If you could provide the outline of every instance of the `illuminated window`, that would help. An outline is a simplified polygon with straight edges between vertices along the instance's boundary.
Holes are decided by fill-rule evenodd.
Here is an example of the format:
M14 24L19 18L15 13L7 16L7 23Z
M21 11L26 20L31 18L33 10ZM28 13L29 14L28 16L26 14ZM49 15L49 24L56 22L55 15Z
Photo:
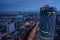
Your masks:
M55 12L51 12L54 14L55 14Z
M41 32L48 34L48 32L44 31Z
M51 15L51 12L48 12L49 15Z

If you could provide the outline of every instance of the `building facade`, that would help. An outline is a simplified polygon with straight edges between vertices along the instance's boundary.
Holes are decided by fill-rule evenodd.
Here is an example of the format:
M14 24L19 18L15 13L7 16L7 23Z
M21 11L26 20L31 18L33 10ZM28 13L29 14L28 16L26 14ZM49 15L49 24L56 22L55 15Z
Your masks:
M40 12L40 36L41 40L54 40L54 34L55 30L56 18L56 8L52 7L50 7L47 5L43 6L45 7L41 7Z
M11 32L15 31L15 29L14 22L13 22L6 24L7 28L7 32L9 33L13 33Z

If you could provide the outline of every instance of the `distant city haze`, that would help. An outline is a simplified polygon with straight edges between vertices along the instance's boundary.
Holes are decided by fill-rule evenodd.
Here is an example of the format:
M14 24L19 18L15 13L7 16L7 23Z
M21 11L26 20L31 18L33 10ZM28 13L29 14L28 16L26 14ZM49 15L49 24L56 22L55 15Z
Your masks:
M0 0L0 12L5 11L39 11L40 7L41 7L47 4L51 6L52 6L56 7L59 12L60 8L60 0Z

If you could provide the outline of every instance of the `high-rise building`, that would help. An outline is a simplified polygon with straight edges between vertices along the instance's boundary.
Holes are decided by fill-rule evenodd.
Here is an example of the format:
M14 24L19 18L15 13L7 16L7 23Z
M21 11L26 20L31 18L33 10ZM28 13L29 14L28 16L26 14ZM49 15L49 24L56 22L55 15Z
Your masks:
M45 5L44 7L41 7L40 12L40 36L41 40L54 40L54 37L55 33L54 35L55 30L56 18L56 8L54 7L49 7L49 5Z
M8 22L10 23L6 24L7 28L7 32L9 33L13 33L11 32L15 31L15 29L14 22Z

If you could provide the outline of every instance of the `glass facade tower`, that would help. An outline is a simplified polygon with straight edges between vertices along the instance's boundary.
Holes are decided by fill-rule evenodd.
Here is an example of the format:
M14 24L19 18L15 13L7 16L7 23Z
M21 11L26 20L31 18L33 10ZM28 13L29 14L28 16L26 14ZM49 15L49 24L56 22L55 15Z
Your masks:
M52 7L49 7L48 5L44 5L46 6L40 8L40 36L41 40L54 40L54 37L55 33L54 35L55 30L56 18L56 8Z

